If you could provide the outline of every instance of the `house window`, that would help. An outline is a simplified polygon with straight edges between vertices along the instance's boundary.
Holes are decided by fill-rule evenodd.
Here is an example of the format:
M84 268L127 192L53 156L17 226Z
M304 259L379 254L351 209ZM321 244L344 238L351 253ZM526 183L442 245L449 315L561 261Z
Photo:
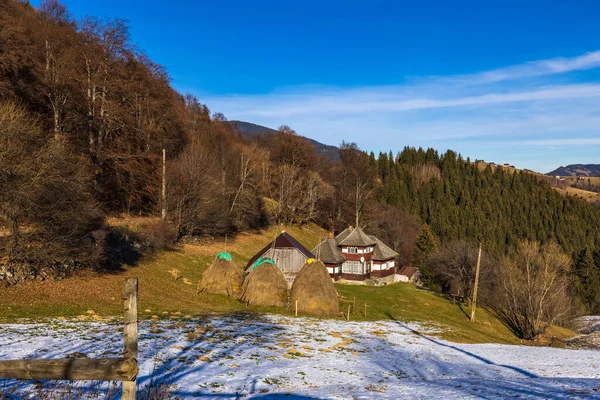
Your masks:
M342 268L342 273L360 275L364 274L363 267L363 263L362 263L358 261L347 261L343 263Z
M348 249L348 253L353 254L357 254L358 252L358 248L356 247L349 247Z

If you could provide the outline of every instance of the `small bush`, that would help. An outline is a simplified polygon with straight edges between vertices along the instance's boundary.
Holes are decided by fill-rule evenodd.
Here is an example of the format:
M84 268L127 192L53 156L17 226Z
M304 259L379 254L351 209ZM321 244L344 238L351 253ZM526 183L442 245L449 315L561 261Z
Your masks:
M171 248L174 245L178 238L178 233L176 227L172 224L170 222L159 220L150 223L142 227L142 234L148 246L154 250L162 249L163 250Z

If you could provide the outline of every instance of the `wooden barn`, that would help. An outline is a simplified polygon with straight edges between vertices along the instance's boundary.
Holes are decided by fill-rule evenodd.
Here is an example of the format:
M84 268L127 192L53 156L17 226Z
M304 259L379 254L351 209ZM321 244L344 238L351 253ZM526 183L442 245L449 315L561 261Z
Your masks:
M361 281L371 278L381 278L395 274L396 270L395 259L398 255L397 253L374 236L365 234L362 229L349 227L335 237L331 237L321 242L313 251L317 258L325 264L331 277L335 280L340 279Z
M277 266L282 272L290 285L299 271L310 258L314 258L313 254L287 232L283 231L274 241L270 243L261 250L248 262L247 267L249 269L261 258L268 258L273 260Z

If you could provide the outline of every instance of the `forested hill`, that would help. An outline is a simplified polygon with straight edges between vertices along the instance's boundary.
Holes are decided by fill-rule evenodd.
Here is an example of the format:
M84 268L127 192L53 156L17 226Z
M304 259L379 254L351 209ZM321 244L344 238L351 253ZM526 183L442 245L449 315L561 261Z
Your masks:
M230 122L191 95L178 94L170 85L167 72L131 43L127 26L123 20L87 17L77 22L57 0L45 0L37 10L25 2L10 0L0 2L0 196L0 281L4 270L48 268L110 266L123 258L119 241L131 237L104 224L105 217L122 214L158 217L164 207L167 219L150 228L160 244L186 236L203 235L222 236L279 223L298 224L313 222L338 232L350 225L361 225L400 252L399 265L413 264L418 236L431 230L437 246L460 239L473 245L483 241L488 252L495 256L510 255L522 239L544 243L556 240L572 258L584 251L600 252L600 210L579 199L558 194L532 174L500 168L480 171L479 166L451 151L441 155L435 151L409 148L379 155L363 153L355 144L342 143L339 149L308 140L285 126L275 130L237 121ZM166 199L161 201L162 151L166 151Z
M382 184L377 193L379 203L404 206L422 222L429 224L436 235L443 240L460 239L483 242L490 251L497 254L508 254L520 240L527 239L543 243L553 240L558 241L565 250L570 253L579 251L587 246L600 247L600 210L575 197L561 195L552 189L550 185L540 181L535 175L522 171L487 167L482 172L477 165L467 161L450 151L443 155L439 155L431 149L426 151L407 148L396 157L380 153L378 158L371 156L371 163L376 166Z
M572 165L562 166L553 171L550 172L546 175L553 176L575 176L582 175L590 177L600 176L600 164L570 164Z
M263 134L273 134L278 132L277 130L252 123L243 121L231 120L229 123L234 126L235 129L245 135L252 140L256 135ZM309 138L305 138L317 149L318 153L327 157L335 161L339 161L340 159L339 148L334 146L325 144Z

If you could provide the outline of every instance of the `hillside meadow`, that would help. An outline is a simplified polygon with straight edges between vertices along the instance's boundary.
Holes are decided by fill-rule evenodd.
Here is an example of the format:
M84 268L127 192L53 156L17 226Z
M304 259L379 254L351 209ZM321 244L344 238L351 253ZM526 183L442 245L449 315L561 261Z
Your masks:
M266 230L242 233L228 239L204 239L195 244L184 244L167 251L162 251L141 260L137 265L128 267L121 273L99 275L88 273L57 281L31 281L16 286L0 288L0 321L7 322L22 320L41 320L49 318L76 319L87 321L120 318L123 305L122 298L123 284L126 278L138 276L140 293L139 308L143 319L166 319L199 316L214 313L224 315L241 312L278 314L288 316L293 316L293 309L249 306L229 297L202 292L196 293L198 281L217 253L225 250L232 254L234 261L242 266L257 252L275 238L281 230L285 230L310 249L314 248L320 240L326 237L326 231L313 224L301 228L294 226L277 226ZM400 283L381 287L340 284L335 285L341 298L340 308L346 313L351 303L350 321L395 320L405 322L415 322L441 329L441 337L453 341L468 343L520 343L519 339L488 310L479 307L476 322L470 323L466 307L451 302L439 294L407 284ZM135 230L139 220L112 219L110 225L127 225ZM569 331L554 327L548 335L563 337L572 336ZM345 317L341 316L336 318L343 321Z

